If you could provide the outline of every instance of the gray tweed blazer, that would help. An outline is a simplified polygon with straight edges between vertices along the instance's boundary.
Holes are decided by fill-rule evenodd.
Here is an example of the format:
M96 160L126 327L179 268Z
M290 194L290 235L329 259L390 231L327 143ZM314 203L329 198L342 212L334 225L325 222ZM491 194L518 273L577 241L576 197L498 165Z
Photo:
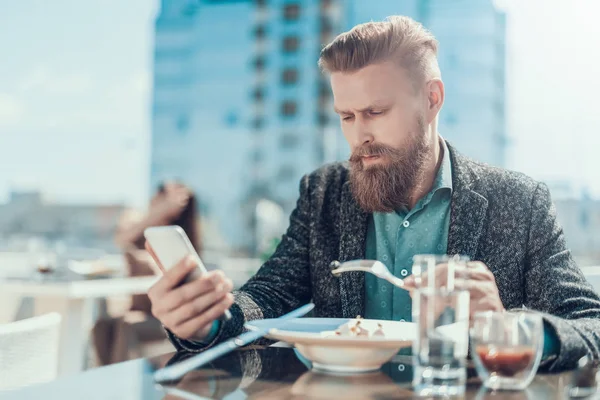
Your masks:
M575 367L578 359L589 352L600 359L600 299L573 260L565 241L563 232L556 219L556 213L547 187L522 174L493 167L468 159L449 146L453 168L453 190L447 254L462 254L485 263L494 275L504 307L508 309L524 307L542 312L546 323L555 330L560 342L560 354L545 365L552 371ZM239 291L234 292L236 301L230 310L234 318L222 324L218 335L208 346L241 333L245 322L250 320L277 317L312 300L315 304L314 315L318 317L338 317L351 318L365 313L364 273L347 273L336 279L330 272L329 262L364 258L368 215L361 210L351 194L348 164L336 163L321 168L301 180L299 201L290 218L290 225L275 253ZM178 350L201 351L206 345L180 339L168 333Z

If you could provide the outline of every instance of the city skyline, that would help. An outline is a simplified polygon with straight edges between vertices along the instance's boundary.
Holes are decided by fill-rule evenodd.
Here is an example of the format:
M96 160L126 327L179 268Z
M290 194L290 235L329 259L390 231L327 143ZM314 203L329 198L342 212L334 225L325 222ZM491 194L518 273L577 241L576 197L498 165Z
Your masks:
M9 55L0 67L0 154L6 166L0 174L0 198L6 199L11 187L40 189L59 201L76 202L123 202L142 206L148 197L148 149L150 105L149 100L152 24L158 5L140 1L123 3L112 0L100 4L57 1L50 6L40 1L26 1L0 5L0 45ZM509 2L508 126L507 130L511 139L508 166L549 182L571 182L575 188L588 185L593 196L600 197L600 181L595 178L600 162L594 154L600 140L594 133L600 129L600 121L595 114L594 93L600 89L600 83L590 80L584 71L600 59L592 43L600 36L600 29L595 23L592 10L599 8L591 1L579 1L571 7L566 6L572 2ZM68 16L78 15L77 22Z

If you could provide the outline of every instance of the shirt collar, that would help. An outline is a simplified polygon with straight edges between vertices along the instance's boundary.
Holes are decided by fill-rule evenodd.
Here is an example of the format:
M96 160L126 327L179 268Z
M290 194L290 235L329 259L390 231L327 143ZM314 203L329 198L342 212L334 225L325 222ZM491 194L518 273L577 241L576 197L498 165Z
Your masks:
M440 137L441 149L443 152L443 156L442 161L439 168L432 188L431 193L435 193L438 189L449 189L451 193L453 189L452 178L452 170L451 159L448 147L445 140Z

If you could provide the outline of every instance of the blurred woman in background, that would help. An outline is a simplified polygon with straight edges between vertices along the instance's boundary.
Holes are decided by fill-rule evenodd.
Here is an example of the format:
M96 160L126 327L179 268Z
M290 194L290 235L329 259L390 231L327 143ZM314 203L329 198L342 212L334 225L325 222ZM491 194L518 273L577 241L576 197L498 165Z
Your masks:
M159 270L151 257L144 248L145 241L143 233L146 228L154 226L179 225L186 233L200 255L201 247L196 197L189 188L179 182L168 182L160 185L156 194L152 197L147 213L144 215L131 210L124 213L120 220L115 237L116 244L123 252L126 262L129 276L144 276L155 275ZM151 304L146 294L132 296L130 306L123 316L100 319L93 328L93 337L98 365L106 365L144 356L154 355L143 351L143 347L157 346L156 352L161 352L161 346L166 344L167 350L171 347L165 339L165 334L161 324L151 315Z

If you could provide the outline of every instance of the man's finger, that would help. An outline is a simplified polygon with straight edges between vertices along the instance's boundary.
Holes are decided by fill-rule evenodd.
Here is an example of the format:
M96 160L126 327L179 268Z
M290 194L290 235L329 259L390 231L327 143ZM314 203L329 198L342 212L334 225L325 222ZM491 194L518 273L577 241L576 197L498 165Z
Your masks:
M482 299L470 302L470 313L471 319L477 312L492 311L504 311L502 304L489 297L484 297Z
M210 291L217 290L222 293L226 293L231 291L233 287L232 282L219 271L211 271L205 275L191 282L185 284L175 289L168 292L160 301L156 306L157 312L169 312L178 308L192 301Z
M194 336L196 333L210 324L224 313L233 303L233 295L229 292L221 301L211 307L211 308L201 315L173 328L172 331L178 336L184 339L188 339Z
M467 262L467 267L471 269L484 270L489 270L489 269L486 265L486 264L480 261L471 261Z
M212 307L222 301L229 292L221 292L214 290L196 298L192 301L185 304L175 310L171 311L165 319L164 323L169 326L178 326L183 324L191 319L202 315L208 311Z
M190 256L185 258L174 266L174 267L164 273L163 277L151 288L154 292L159 293L165 293L171 289L179 285L187 275L197 267L196 261Z
M494 278L492 273L488 270L481 269L461 268L456 270L456 280L469 280L483 282L494 282Z
M429 279L430 271L426 271L419 276L410 275L410 276L404 279L405 286L407 290L411 290L416 288L418 281L420 287L424 287L429 285ZM434 286L438 288L443 287L447 285L448 264L440 264L435 267L434 277L433 275L434 282Z
M457 280L455 283L455 288L458 290L465 290L469 291L471 302L488 296L491 294L495 294L496 290L495 286L492 282L486 281L485 282L473 280Z
M455 282L467 280L484 281L495 281L492 272L481 262L470 262L467 267L457 267L454 272ZM448 286L448 264L441 264L435 267L434 283L436 288ZM411 290L417 287L417 280L420 280L420 286L428 286L429 282L429 275L426 271L419 279L412 275L404 279L406 289Z

